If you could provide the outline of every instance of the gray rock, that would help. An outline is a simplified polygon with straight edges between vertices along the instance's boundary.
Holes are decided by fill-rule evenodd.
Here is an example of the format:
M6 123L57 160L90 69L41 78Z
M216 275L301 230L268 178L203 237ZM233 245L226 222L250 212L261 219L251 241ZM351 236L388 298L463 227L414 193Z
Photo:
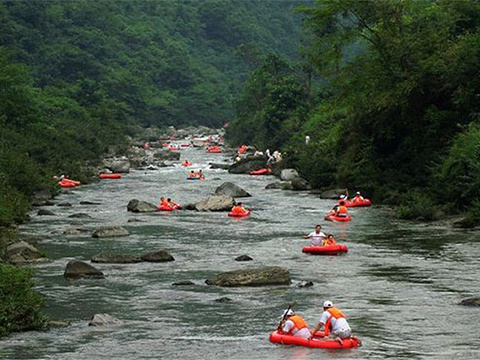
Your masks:
M224 195L213 195L195 204L195 209L198 211L230 211L234 205L235 202L233 197Z
M265 189L282 189L282 183L280 182L273 182L275 183L271 183L267 185L266 185Z
M220 297L222 298L218 298L214 300L215 302L224 303L232 302L233 300L231 298L227 297Z
M89 215L85 213L78 213L70 215L67 217L72 218L78 218L87 219L91 219L93 218Z
M339 199L340 197L340 195L342 195L346 194L347 190L348 189L342 188L338 188L340 189L333 189L322 191L320 195L320 198L325 199L333 199L331 200Z
M91 261L94 263L105 263L120 264L137 263L142 261L140 257L141 256L129 254L116 254L104 252L101 253L96 255L92 257Z
M281 188L283 190L293 190L293 187L291 182L289 181L287 181L282 183Z
M246 255L242 255L235 258L235 261L251 261L253 260L250 256Z
M228 170L231 166L231 164L225 163L211 163L209 164L211 169L219 169Z
M12 244L7 247L6 252L6 257L9 262L15 264L38 262L47 261L45 255L32 245L24 241L20 241Z
M480 298L468 298L463 300L458 304L462 305L467 306L480 306Z
M123 321L120 320L108 314L94 314L89 321L88 325L91 326L114 326L123 325Z
M154 159L155 159L163 161L177 161L179 160L181 155L180 152L161 149L162 150L157 150L153 155Z
M196 210L196 207L194 203L190 204L181 205L182 210Z
M228 168L229 173L238 174L245 174L251 172L249 171L259 170L266 167L266 158L264 157L251 157L244 159L241 161L230 166L229 170Z
M93 232L92 237L96 238L115 237L119 237L126 236L130 235L128 231L124 228L119 226L114 226L112 227L104 227L97 229Z
M311 188L310 184L304 179L302 178L295 178L290 181L292 186L292 189L296 191L303 191L310 190Z
M32 200L35 201L45 201L49 200L53 198L53 194L51 190L47 189L41 189L43 190L36 191L33 195Z
M181 281L173 283L172 282L172 286L189 286L194 285L196 284L191 281Z
M173 256L166 251L164 250L158 250L160 251L155 251L146 253L142 255L141 256L141 260L148 262L166 262L173 261L175 260Z
M297 284L297 287L300 288L306 288L311 287L315 284L311 281L307 281L305 282L304 282Z
M146 222L146 220L139 219L135 218L131 219L130 219L126 222L130 223L137 222Z
M70 207L73 205L67 201L63 201L65 202L61 202L57 204L57 206L64 207Z
M63 233L63 235L69 236L73 236L90 235L90 230L81 228L68 228L70 229L66 229Z
M69 321L61 321L49 320L47 324L47 327L50 328L62 328L67 327L71 325L71 322Z
M68 262L64 273L64 277L69 278L104 278L104 274L99 270L92 266L82 261L73 260Z
M130 169L130 163L128 159L121 159L109 158L103 160L103 165L114 173L129 173Z
M280 178L281 180L286 181L290 181L294 179L295 178L299 177L299 176L298 172L294 169L284 169L281 171Z
M236 270L222 273L205 281L208 285L212 285L228 287L251 286L282 285L289 285L291 281L289 270L281 267L274 266L270 267L264 267L260 268Z
M56 214L51 211L44 209L40 209L37 214L39 216L52 216Z
M226 182L221 185L215 190L215 195L223 195L230 196L234 198L243 197L250 197L251 195L246 191L235 184L234 184L230 182Z
M100 205L102 204L98 202L86 201L80 201L79 204L82 205Z
M127 211L129 211L137 213L154 212L158 211L157 207L153 204L149 203L145 201L141 201L136 199L131 199L127 205Z

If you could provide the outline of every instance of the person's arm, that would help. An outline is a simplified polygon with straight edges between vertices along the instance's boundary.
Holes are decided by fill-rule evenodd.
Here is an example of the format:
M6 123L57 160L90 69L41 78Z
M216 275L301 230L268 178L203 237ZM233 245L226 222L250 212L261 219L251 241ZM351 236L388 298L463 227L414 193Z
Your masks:
M312 332L312 336L309 338L313 338L313 337L317 331L318 331L322 328L324 324L323 322L319 322L316 326Z

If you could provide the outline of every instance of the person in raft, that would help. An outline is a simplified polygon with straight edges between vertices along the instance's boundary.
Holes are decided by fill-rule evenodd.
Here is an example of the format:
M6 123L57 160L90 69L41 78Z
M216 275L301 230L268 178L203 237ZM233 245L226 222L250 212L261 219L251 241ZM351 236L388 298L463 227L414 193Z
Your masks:
M318 331L324 326L324 331L325 337L330 336L337 339L340 344L343 344L343 339L348 339L352 338L360 342L358 338L352 336L351 329L346 319L346 315L339 310L338 308L334 307L331 301L328 300L323 303L323 312L320 317L320 321L319 322L311 334L314 334Z
M192 171L188 174L188 178L195 178L197 177L195 172L193 171L195 170L190 170Z
M352 200L353 203L363 203L364 199L360 192L358 191L357 191L355 196Z
M307 235L302 236L305 239L309 239L311 240L311 244L315 246L322 246L322 243L326 237L326 236L321 230L322 228L320 224L317 224L314 231Z
M323 246L328 246L337 244L335 239L334 238L333 234L328 234L328 235L323 241Z
M288 309L284 311L282 316L282 320L279 326L279 330L282 332L293 336L307 339L311 337L311 334L308 328L308 324L303 318L298 315L296 315L292 309Z
M180 208L180 205L176 203L171 201L171 198L168 198L167 201L168 205L166 205L173 209L177 209Z
M238 202L232 209L231 212L234 214L244 214L249 211L242 206L242 202Z
M339 217L347 217L347 207L345 206L345 202L344 200L340 200L339 204L334 206L330 212L330 214Z
M197 174L196 174L199 179L201 180L205 180L205 177L201 169L200 169Z
M168 207L169 205L169 204L168 200L163 197L161 197L160 202L161 202L160 204L161 206L165 206Z

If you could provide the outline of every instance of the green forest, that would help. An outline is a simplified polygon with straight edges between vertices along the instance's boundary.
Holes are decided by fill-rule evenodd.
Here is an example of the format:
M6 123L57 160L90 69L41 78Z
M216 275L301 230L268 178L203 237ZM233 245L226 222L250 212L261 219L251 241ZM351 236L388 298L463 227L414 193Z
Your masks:
M317 188L337 186L363 191L378 201L398 205L397 212L401 218L430 220L451 214L468 213L459 226L473 226L480 223L480 116L480 5L478 1L413 1L385 0L381 1L323 0L312 6L303 6L295 10L305 16L299 48L300 60L292 61L278 54L266 53L248 80L244 90L237 102L238 112L229 129L229 138L236 145L254 139L254 145L263 148L280 148L286 153L289 164L299 170ZM304 138L308 135L312 139L306 146Z
M234 98L241 90L251 68L256 64L260 50L278 53L295 60L300 32L300 15L292 13L295 6L308 1L251 1L247 0L167 1L79 1L1 1L0 9L0 253L17 235L12 227L26 219L32 195L38 190L47 189L56 190L52 175L67 174L82 181L87 180L86 165L98 159L113 145L121 149L125 144L126 135L136 136L146 127L201 125L219 127L230 120L234 113ZM0 264L0 336L9 332L41 327L44 323L38 313L42 299L33 290L29 272Z

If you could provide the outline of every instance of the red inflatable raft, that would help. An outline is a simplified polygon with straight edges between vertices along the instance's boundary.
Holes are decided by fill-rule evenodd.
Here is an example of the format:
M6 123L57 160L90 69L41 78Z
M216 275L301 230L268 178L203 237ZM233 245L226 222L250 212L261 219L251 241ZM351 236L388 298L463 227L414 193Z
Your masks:
M228 216L231 217L241 218L249 216L251 213L251 211L249 210L244 213L236 213L230 212L229 211Z
M77 186L79 185L71 181L63 180L61 181L59 181L58 184L60 186L63 188L72 188Z
M356 338L348 339L343 339L341 345L337 340L333 339L325 338L321 336L321 332L317 332L314 338L310 340L303 338L295 337L291 335L282 333L277 330L270 334L269 338L270 342L279 344L290 345L303 346L313 348L341 349L347 348L351 348L360 346L360 342Z
M346 217L342 217L333 215L328 215L324 217L324 219L329 221L346 222L351 221L351 218L348 214Z
M348 249L346 245L342 244L333 244L335 245L321 246L313 246L315 245L307 246L303 247L302 252L307 253L315 255L336 255L342 253L347 253Z
M108 174L100 173L99 176L100 179L118 179L122 178L122 175L119 173Z
M249 172L250 175L267 175L271 174L271 169L265 168Z
M352 201L350 200L346 201L345 206L348 207L364 207L371 206L371 200L366 198L362 200L364 201Z
M172 211L182 208L178 205L176 204L172 206L168 206L162 205L157 206L157 209L160 211Z
M180 165L186 167L193 165L192 164L191 162L190 162L184 162Z

